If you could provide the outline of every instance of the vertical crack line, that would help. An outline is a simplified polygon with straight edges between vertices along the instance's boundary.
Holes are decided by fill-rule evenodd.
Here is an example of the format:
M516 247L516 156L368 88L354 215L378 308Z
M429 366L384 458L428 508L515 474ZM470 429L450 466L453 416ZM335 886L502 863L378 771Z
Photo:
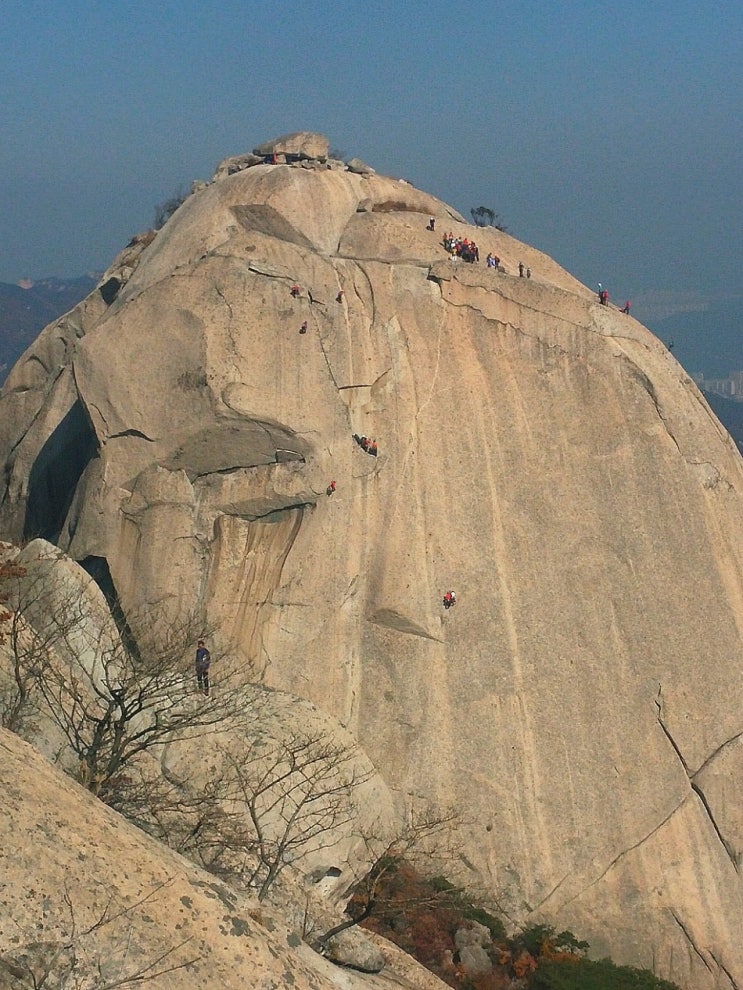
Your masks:
M733 990L740 990L739 985L734 978L730 971L722 963L718 958L714 951L710 949L710 956L718 967L725 975L729 981Z
M661 409L661 404L653 384L648 376L620 343L618 346L621 354L621 358L629 367L629 377L635 381L647 394L652 402L658 417L667 435L674 445L677 451L681 454L681 449Z
M710 822L717 836L733 866L736 873L740 873L739 863L739 859L735 851L730 845L723 835L721 830L716 821L709 804L701 788L692 780L690 783L692 789L699 799L703 806L706 812Z
M691 781L691 775L689 767L671 733L663 721L661 693L663 688L659 685L658 693L654 702L657 709L657 721L667 739L677 756L685 772Z
M233 330L235 325L234 312L232 307L223 292L214 281L212 284L217 296L221 299L229 314L229 318L226 330L227 334L227 338L231 347L234 365L238 365L238 347Z
M229 313L230 317L230 322L234 321L234 315L232 307L222 291L216 283L214 283L214 288L217 294L223 302L227 309Z
M436 363L428 396L424 400L419 407L416 413L416 421L419 419L423 411L432 401L435 391L439 373L441 354L442 322L439 323L437 334L437 344Z
M736 873L740 874L740 858L735 849L725 838L716 820L711 807L701 787L696 782L679 748L670 732L663 721L662 714L661 687L659 686L658 694L654 702L658 710L657 720L666 738L672 747L689 779L690 787L699 800L717 837L726 853Z
M363 275L369 291L371 304L370 327L374 326L376 318L376 303L373 284L371 279L366 269L361 263L357 262L357 268ZM354 290L363 306L363 302L354 283Z
M333 384L338 392L341 390L336 379L332 366L325 348L321 330L316 319L313 316L313 321L317 334L320 346L320 348Z
M705 967L709 973L714 973L713 969L703 953L696 944L690 933L675 911L671 909L671 914L674 920L681 931L684 937L693 951Z

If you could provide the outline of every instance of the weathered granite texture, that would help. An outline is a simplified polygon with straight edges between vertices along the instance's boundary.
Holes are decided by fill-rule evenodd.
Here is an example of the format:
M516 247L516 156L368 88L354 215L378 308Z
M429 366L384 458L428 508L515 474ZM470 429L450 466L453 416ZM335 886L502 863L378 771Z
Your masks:
M402 181L341 170L258 164L221 178L190 197L130 266L110 306L98 295L49 328L13 369L0 398L0 536L43 535L86 564L104 559L126 610L153 603L200 607L245 666L246 676L310 700L349 727L400 799L459 806L473 822L462 834L462 855L516 921L543 920L572 929L618 961L646 965L694 990L743 984L740 775L742 758L743 477L741 458L685 371L645 327L607 306L544 254L497 230L469 227L451 208ZM481 255L498 254L506 273L448 260L439 240L445 229L477 239ZM379 457L369 457L352 439L354 432L378 439ZM447 613L439 605L446 588L455 588L459 604ZM519 260L532 269L532 279L516 276Z

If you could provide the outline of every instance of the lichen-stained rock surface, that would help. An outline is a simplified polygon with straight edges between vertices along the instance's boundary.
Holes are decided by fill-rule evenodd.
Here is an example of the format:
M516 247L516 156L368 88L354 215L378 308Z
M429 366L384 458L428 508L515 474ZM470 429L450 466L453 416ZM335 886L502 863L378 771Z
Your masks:
M515 921L546 920L574 930L620 961L650 966L692 988L743 985L742 904L739 868L743 839L739 798L743 589L743 476L740 457L686 373L646 328L609 306L543 254L497 230L470 227L450 207L398 180L305 161L290 165L256 164L223 176L191 196L141 253L110 305L87 318L55 364L31 348L11 374L0 399L3 450L2 537L45 536L82 562L104 560L125 610L161 603L201 610L253 679L308 699L348 725L400 800L459 806L472 824L462 831L462 855ZM499 256L504 272L448 259L440 241L448 229ZM378 440L376 459L354 442L353 433ZM455 588L457 606L445 613L440 598ZM533 277L518 278L519 261Z
M299 990L387 990L398 988L429 990L445 986L420 968L406 966L392 945L385 950L386 973L365 976L334 966L315 953L266 906L230 887L144 835L46 762L34 749L0 728L0 785L3 797L0 807L0 985L5 990L25 990L37 986L145 985L153 990L234 990L245 987L267 990L286 985Z

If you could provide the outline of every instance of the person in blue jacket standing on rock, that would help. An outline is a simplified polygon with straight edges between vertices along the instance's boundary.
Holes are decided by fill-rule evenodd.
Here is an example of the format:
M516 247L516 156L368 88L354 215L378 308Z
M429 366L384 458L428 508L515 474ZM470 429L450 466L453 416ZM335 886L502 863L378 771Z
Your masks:
M195 668L198 688L207 696L209 696L209 671L211 660L210 652L206 647L203 639L198 641L195 660Z

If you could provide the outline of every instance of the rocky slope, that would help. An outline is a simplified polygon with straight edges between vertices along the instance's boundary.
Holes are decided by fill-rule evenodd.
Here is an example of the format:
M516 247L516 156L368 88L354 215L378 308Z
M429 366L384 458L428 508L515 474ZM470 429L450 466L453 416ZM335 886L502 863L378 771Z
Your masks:
M363 974L339 968L312 951L276 913L223 883L138 831L54 768L19 738L0 729L0 784L4 798L0 812L0 864L2 868L2 896L0 906L0 985L5 990L28 990L33 986L66 987L118 986L124 980L156 990L235 990L238 986L266 990L288 986L301 990L439 990L445 986L390 944L381 942L387 965L382 975Z
M472 822L461 834L463 860L516 922L539 918L572 928L618 961L648 966L690 988L743 986L741 855L743 823L735 787L741 768L743 474L739 454L692 382L665 347L633 319L605 306L550 258L496 230L470 228L450 207L402 182L321 160L316 142L309 160L294 152L284 165L236 158L180 208L156 237L131 245L104 277L106 287L47 330L14 368L0 397L1 533L10 539L42 535L109 580L126 609L199 607L252 679L314 702L353 731L401 804L457 805ZM505 272L448 260L439 237L445 229L472 238L501 258ZM354 432L378 439L379 457L368 456L352 439ZM446 614L439 603L447 587L456 589L459 604ZM520 260L534 275L518 278Z

